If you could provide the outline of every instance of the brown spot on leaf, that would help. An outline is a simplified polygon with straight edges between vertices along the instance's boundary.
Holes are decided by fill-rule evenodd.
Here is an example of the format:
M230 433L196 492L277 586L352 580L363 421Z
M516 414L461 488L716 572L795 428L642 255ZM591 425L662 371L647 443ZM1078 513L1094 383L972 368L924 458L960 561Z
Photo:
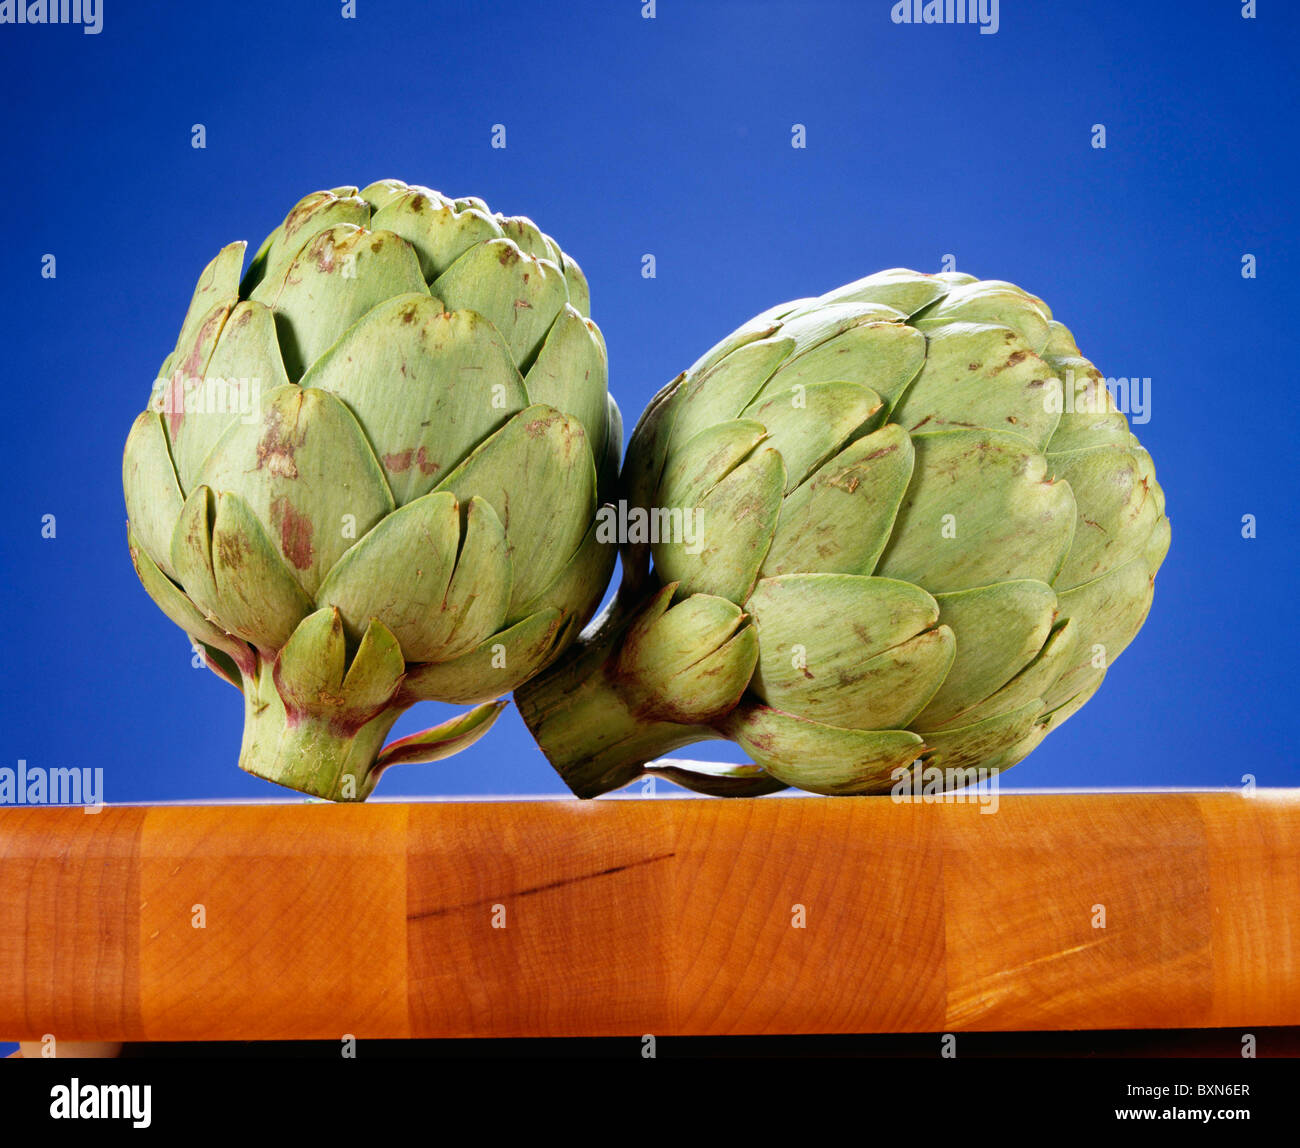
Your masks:
M225 533L216 539L216 556L220 563L230 570L236 570L242 566L245 556L249 553L250 547L247 538L242 534Z
M385 468L394 473L402 473L409 469L413 456L413 448L408 448L403 451L385 454L382 459Z
M315 245L315 260L318 271L327 274L333 271L335 250L327 232Z
M257 447L258 470L264 468L275 476L293 479L298 477L295 454L298 443L293 436L294 427L284 425L282 408L274 407L268 412L265 431Z
M281 496L273 501L270 508L272 524L279 534L282 552L294 567L301 570L309 568L313 560L313 526L309 518L295 509L286 496Z
M304 222L312 216L315 212L327 199L332 198L328 193L322 193L308 197L290 212L284 223L284 232L286 236L290 235L300 228Z
M440 468L440 464L430 459L427 453L426 447L422 445L417 452L415 461L420 470L423 475L429 475L437 472Z

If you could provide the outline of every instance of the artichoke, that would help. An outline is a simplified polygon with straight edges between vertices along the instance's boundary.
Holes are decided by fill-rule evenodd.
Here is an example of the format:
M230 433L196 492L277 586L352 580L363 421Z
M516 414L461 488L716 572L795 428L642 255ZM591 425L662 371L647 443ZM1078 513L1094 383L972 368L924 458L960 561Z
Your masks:
M951 788L1019 761L1090 698L1145 619L1171 532L1150 457L1133 436L1099 374L1043 301L1006 282L896 269L762 313L721 342L653 399L632 436L620 481L624 579L617 597L589 634L515 695L522 714L545 753L575 793L589 797L625 784L649 768L706 794L757 794L792 786L823 794L880 794L923 773ZM731 738L754 760L741 766L656 760L675 747L708 738Z
M245 693L245 723L239 765L252 774L325 799L364 800L388 764L444 758L482 735L504 703L495 701L556 656L590 618L609 579L616 551L595 537L602 492L616 481L622 434L618 410L608 393L605 343L590 317L587 283L577 264L527 218L495 215L477 198L450 199L428 188L387 181L314 193L300 201L256 253L241 280L245 243L225 246L202 273L175 346L127 440L123 468L130 551L141 582L165 614L188 634L210 667ZM398 715L421 699L479 705L445 724L381 747Z

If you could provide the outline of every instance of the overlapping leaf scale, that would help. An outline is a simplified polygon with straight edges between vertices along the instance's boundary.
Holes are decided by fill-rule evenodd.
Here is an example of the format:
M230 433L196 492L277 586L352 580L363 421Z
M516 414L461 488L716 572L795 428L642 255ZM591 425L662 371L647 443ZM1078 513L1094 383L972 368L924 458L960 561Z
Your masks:
M429 293L414 249L401 237L388 231L373 231L350 225L336 225L316 234L301 248L281 275L264 278L251 293L253 301L265 303L274 313L287 377L294 382L354 323L374 307L396 295Z
M732 420L709 428L671 451L654 505L682 513L683 529L655 541L651 548L661 581L681 583L681 594L710 594L740 602L749 594L772 539L785 486L785 472L780 453L765 445L766 429L751 420ZM692 514L693 530L685 530L685 513Z
M241 295L247 299L262 282L282 280L291 263L307 243L321 232L338 226L364 228L370 227L371 215L370 205L356 193L356 187L347 187L315 192L303 198L288 214L285 219L266 239L254 255L241 285Z
M876 571L879 575L915 582L936 595L1013 579L1031 579L1051 583L1064 562L1075 527L1075 500L1067 482L1050 479L1043 456L1016 433L981 429L912 434L911 440L916 452L915 473L898 513L894 530Z
M391 197L374 211L372 228L387 230L401 236L413 247L418 256L421 272L426 282L432 282L475 245L503 236L502 228L491 215L473 208L460 210L451 202L425 189L410 188Z
M721 726L722 732L739 744L767 774L785 784L825 795L853 795L886 793L897 783L899 770L906 770L925 748L922 737L908 730L869 731L831 726L767 706L741 703Z
M530 403L524 385L510 352L494 326L473 309L445 311L439 301L423 293L406 293L384 300L346 331L303 375L302 387L326 391L342 400L356 417L383 468L396 503L401 506L428 493L490 435Z
M566 563L578 552L592 525L596 509L596 478L594 461L580 421L544 404L535 404L514 415L440 482L436 489L452 492L462 504L477 494L491 506L504 528L514 575L505 622L510 625L521 620L541 592L558 578Z
M509 347L513 360L525 370L532 365L550 328L569 299L563 270L553 262L525 254L512 240L504 237L483 242L471 247L431 284L431 293L450 310L473 309L493 323Z
M827 573L870 574L875 570L889 542L899 510L911 482L915 458L912 440L900 427L892 423L858 439L827 461L784 499L774 536L760 571L764 577L793 573Z
M839 574L797 574L760 580L745 605L758 633L760 655L751 688L758 697L775 709L796 713L826 725L865 730L904 728L924 708L949 673L956 648L952 629L938 623L940 608L933 597L914 585L889 579Z
M317 594L318 603L338 608L350 637L358 638L371 618L382 618L399 643L407 660L414 662L450 660L467 653L502 626L514 579L504 529L493 508L482 498L472 497L464 508L450 492L429 493L397 509L350 549L327 575Z
M213 448L197 477L199 482L217 491L232 491L242 496L265 527L306 594L314 596L324 578L353 543L396 508L386 480L357 420L337 397L319 388L289 384L264 393L253 421L235 421Z

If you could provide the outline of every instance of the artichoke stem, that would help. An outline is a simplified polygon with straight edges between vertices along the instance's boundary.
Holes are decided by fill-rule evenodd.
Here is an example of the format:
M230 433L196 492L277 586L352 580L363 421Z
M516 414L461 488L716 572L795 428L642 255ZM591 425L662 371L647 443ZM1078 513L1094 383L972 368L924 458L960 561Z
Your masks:
M687 744L722 736L709 726L679 724L638 716L632 690L616 674L615 665L622 641L635 612L621 609L617 598L602 618L558 662L515 690L515 701L521 716L545 755L575 795L587 799L627 785L641 775L646 763Z
M269 666L264 664L257 680L244 679L246 717L239 761L241 770L302 793L332 801L345 802L363 801L374 788L378 772L372 766L391 728L402 711L396 708L387 709L358 726L308 715L290 716L273 684Z

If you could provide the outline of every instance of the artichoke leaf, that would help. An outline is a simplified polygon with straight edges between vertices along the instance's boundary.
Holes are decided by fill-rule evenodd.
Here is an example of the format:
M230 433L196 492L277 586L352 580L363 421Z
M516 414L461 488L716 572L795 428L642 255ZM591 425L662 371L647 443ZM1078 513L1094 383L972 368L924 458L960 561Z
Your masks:
M399 703L406 706L423 700L465 704L488 701L510 692L526 681L560 649L574 629L558 609L548 608L530 616L487 639L470 653L451 661L410 666L399 695Z
M647 774L661 777L694 792L720 797L758 797L788 789L787 785L770 776L759 766L753 763L740 764L664 758L646 763L644 769Z
M288 383L280 353L272 312L260 303L247 301L237 304L226 320L197 387L186 389L184 413L170 422L172 451L182 490L191 489L206 457L232 423L254 415L260 395Z
M941 611L932 596L914 585L880 578L830 574L799 574L760 580L745 606L753 618L760 645L759 663L751 688L772 708L793 712L827 725L864 730L904 728L933 696L952 666L956 644L948 626L935 626Z
M359 318L392 296L410 293L428 293L415 252L405 240L391 232L367 230L353 225L338 225L319 232L306 243L281 275L265 278L250 295L253 300L267 304L275 313L286 374L294 382Z
M834 795L888 793L925 748L921 736L906 730L867 731L834 727L764 706L744 704L733 711L722 728L775 780L815 793Z
M884 404L879 395L868 387L854 382L829 381L810 384L794 384L788 391L766 388L760 397L742 412L743 418L762 424L769 432L768 444L781 453L786 469L786 494L792 491L854 439L877 429L884 416Z
M337 226L367 227L370 220L370 205L355 194L356 189L351 187L315 192L303 198L288 214L283 222L268 236L253 257L241 287L242 296L247 299L262 281L280 282L295 258L309 241L321 232Z
M266 528L305 592L314 596L324 578L347 550L395 508L383 473L354 417L341 401L321 389L286 385L263 395L255 421L233 423L207 456L198 478L203 485L240 494Z
M451 579L441 603L425 620L425 644L420 656L410 658L414 661L449 661L467 654L503 626L512 594L514 574L505 530L491 505L476 494L463 508L462 542Z
M411 188L387 202L375 212L371 226L391 231L403 237L416 251L424 280L431 283L442 274L462 255L476 245L503 236L502 228L488 213L469 207L462 209L440 197L436 198L426 189Z
M1104 670L1119 656L1139 630L1149 610L1153 595L1153 579L1143 554L1098 579L1058 594L1060 617L1077 619L1080 631L1071 664L1043 698L1048 709L1054 708L1078 694L1096 670Z
M342 688L346 659L346 642L341 618L337 609L326 607L311 613L301 621L274 661L272 675L276 691L290 713L328 719L342 718L346 713L344 694Z
M954 323L973 323L998 325L1013 331L1022 338L1032 353L1037 354L1048 344L1050 314L1042 300L1005 281L993 280L978 280L951 286L942 299L915 321L917 328L929 333L941 326Z
M667 495L663 501L667 511L682 510L682 530L670 530L652 546L655 565L662 580L680 582L683 594L710 594L739 603L749 595L770 546L777 523L786 479L784 465L779 452L763 447L733 469L696 502Z
M439 301L420 293L395 296L375 307L341 336L302 377L302 387L324 390L342 400L356 418L381 463L398 506L427 494L483 440L529 404L524 384L503 341L492 324L472 310L446 312Z
M240 274L247 245L245 241L237 241L224 246L201 272L176 343L177 350L193 347L198 341L199 332L214 310L228 312L238 302Z
M753 420L733 420L717 424L674 446L667 456L662 477L656 493L638 505L680 508L698 507L706 496L725 478L750 457L767 436L766 427Z
M1068 483L1048 478L1046 460L1018 434L989 430L961 430L911 435L916 452L916 468L876 573L923 585L930 593L947 593L1014 579L1029 579L1051 583L1065 558L1075 527L1075 502Z
M561 262L569 297L569 302L582 317L590 317L590 291L585 275L576 261L570 256L561 252Z
M153 411L146 411L137 416L128 435L123 458L123 484L128 517L136 542L166 576L176 578L170 555L171 539L185 500L177 480L161 416Z
M357 195L371 207L372 215L376 214L395 200L400 198L413 190L408 184L401 180L389 178L376 181L361 189ZM435 193L434 197L439 202L448 202L445 197Z
M402 649L393 633L379 619L371 619L344 677L342 689L348 700L349 709L364 720L376 715L389 704L405 676L405 663Z
M613 671L625 684L631 707L638 715L685 724L703 724L721 718L737 704L750 682L758 657L758 637L741 608L730 600L708 594L694 594L669 609L677 584L670 584L650 601L627 632Z
M1062 410L1058 425L1048 445L1049 454L1113 445L1123 446L1130 438L1126 417L1117 408L1100 371L1081 354L1069 330L1058 322L1050 322L1048 344L1040 355L1051 367L1062 385L1060 393Z
M843 301L794 310L782 320L780 334L782 339L792 339L795 344L791 356L792 360L803 356L815 349L831 343L855 328L884 325L889 326L901 326L902 315L892 307L875 303L856 301ZM837 377L844 377L840 372L836 372Z
M1020 335L1006 327L960 322L939 326L929 332L925 364L890 417L912 432L984 427L1014 432L1024 437L1036 451L1044 451L1060 419L1060 408L1048 400L1059 382L1049 365L1039 358Z
M1048 460L1057 476L1068 481L1078 506L1079 521L1065 563L1053 582L1059 592L1097 579L1143 552L1162 512L1152 491L1153 477L1145 475L1138 458L1127 447L1113 446L1051 455Z
M221 652L241 673L255 676L255 656L249 647L221 629L208 619L199 608L152 560L133 534L128 532L128 544L132 561L142 585L164 614L194 640L205 646ZM234 680L237 684L240 673L236 673Z
M315 596L320 606L335 606L350 637L358 640L372 618L380 618L397 639L407 661L417 662L436 658L445 638L438 619L455 566L461 535L459 503L451 493L441 492L425 495L389 514L344 554L326 576Z
M1040 655L1051 631L1057 607L1057 594L1044 582L1020 579L937 596L941 621L951 627L957 639L956 660L939 690L914 723L918 729L942 728L958 715L998 691Z
M514 361L525 369L536 358L545 337L567 300L567 288L561 268L548 260L528 256L511 240L503 237L481 243L469 249L432 283L431 291L451 309L471 308L493 323L509 347Z
M591 618L610 580L618 553L616 541L605 541L602 521L598 517L592 524L579 547L552 581L532 601L521 604L520 610L527 615L549 607L556 607L580 629Z
M1035 698L1041 698L1061 676L1073 654L1081 627L1077 619L1068 619L1056 626L1035 659L1004 686L988 697L939 722L922 714L914 724L917 728L937 730L960 725L968 725L1018 709Z
M970 724L938 731L921 731L927 746L925 757L926 768L935 768L945 771L966 771L983 767L1031 735L1043 711L1043 700L1035 698L1017 709ZM966 784L973 783L979 775L973 775Z
M213 604L218 621L224 630L268 653L283 646L302 619L311 611L312 605L245 500L230 491L217 493L211 545L211 558L216 597Z
M688 444L698 436L740 417L740 412L752 404L766 381L794 349L793 339L770 338L741 345L705 371L688 373L677 397L673 435L675 443Z
M559 248L550 237L545 235L532 220L524 216L498 217L502 235L511 240L525 254L533 258L547 260L559 267L561 263L561 254Z
M788 391L794 386L841 380L859 383L870 388L880 396L888 413L920 372L926 360L926 339L915 330L899 322L885 320L862 323L811 349L795 355L771 376L759 396L766 397L769 392Z
M820 306L828 304L851 302L875 303L891 307L904 316L912 316L938 299L949 289L948 281L943 278L900 268L894 268L873 274L826 293L814 300L806 301L805 306Z
M871 574L885 548L913 472L913 445L901 427L891 423L851 443L785 498L772 545L760 572L765 577L796 573Z
M489 730L507 703L503 701L494 701L479 706L438 725L394 741L385 746L378 756L367 782L371 789L380 772L392 765L408 763L427 763L445 759L469 747Z
M528 402L547 404L577 419L584 427L594 458L601 459L604 453L609 425L609 409L607 401L607 364L605 347L597 326L566 303L547 335L541 351L523 381Z
M583 541L595 514L595 465L580 422L551 407L537 403L520 412L472 452L467 459L441 481L437 489L451 491L463 503L476 494L489 502L505 529L514 574L506 620L509 625L524 618L524 606L534 600L552 582Z
M187 415L187 409L197 401L190 397L206 375L209 362L232 310L233 303L224 301L218 303L202 317L192 334L185 335L165 365L168 372L165 378L156 379L147 409L163 414L169 438L178 435Z

